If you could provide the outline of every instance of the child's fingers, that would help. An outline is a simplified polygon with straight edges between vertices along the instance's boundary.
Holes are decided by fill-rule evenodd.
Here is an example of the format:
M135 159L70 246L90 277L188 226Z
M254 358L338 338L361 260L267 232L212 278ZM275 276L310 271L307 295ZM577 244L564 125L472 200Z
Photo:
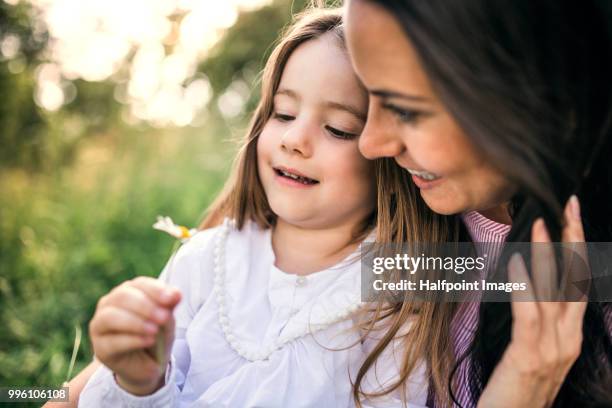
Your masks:
M101 299L98 305L98 309L100 310L106 307L112 306L124 309L142 317L143 318L154 322L160 324L164 323L170 317L170 311L166 308L156 303L140 289L131 285L126 282L112 290L110 293Z
M118 333L144 335L155 335L159 330L157 325L144 319L140 316L126 310L112 306L108 306L100 310L92 320L91 325L91 331L92 335L103 335L111 333Z
M141 276L129 281L129 285L136 287L148 295L151 299L160 304L167 307L173 307L180 301L181 295L178 289L167 285L157 279Z
M106 356L106 358L118 355L124 353L150 347L155 341L155 337L130 334L107 334L103 336L100 336L94 344L95 353L100 357Z

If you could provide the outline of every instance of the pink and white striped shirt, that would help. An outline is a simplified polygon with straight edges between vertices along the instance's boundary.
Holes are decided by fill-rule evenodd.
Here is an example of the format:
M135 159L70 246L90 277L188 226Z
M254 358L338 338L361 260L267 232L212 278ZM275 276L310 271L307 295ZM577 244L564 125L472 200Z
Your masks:
M462 214L462 218L473 242L482 244L476 249L490 254L488 259L494 262L499 254L512 226L493 221L474 211ZM472 340L477 327L479 306L479 301L461 303L451 324L451 337L453 341L454 356L461 356L466 352ZM473 407L477 404L472 400L469 388L469 365L464 363L460 365L456 374L456 384L454 390L455 397L464 408ZM428 401L428 406L437 407L434 394L430 391Z
M461 215L473 242L482 244L476 247L478 251L490 254L490 260L495 262L511 229L510 225L498 223L487 218L478 212L472 211ZM461 303L451 324L451 334L455 356L461 356L466 352L472 341L477 327L479 312L479 302ZM469 388L469 364L466 360L457 370L453 391L455 397L463 408L474 408L478 403L473 400ZM612 334L612 307L605 307L604 312L605 324L608 332ZM432 385L429 389L427 406L436 408L440 407L435 402L435 396Z

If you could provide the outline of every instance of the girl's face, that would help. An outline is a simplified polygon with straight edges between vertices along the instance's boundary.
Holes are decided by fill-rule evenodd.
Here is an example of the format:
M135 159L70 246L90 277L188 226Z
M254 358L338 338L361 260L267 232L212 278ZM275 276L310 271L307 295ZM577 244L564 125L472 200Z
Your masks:
M364 0L351 0L347 6L346 19L348 47L356 72L370 93L368 119L359 141L359 149L367 158L393 157L398 164L410 172L424 200L433 211L443 214L452 214L469 210L486 210L500 205L509 200L514 190L511 184L480 152L468 139L454 119L436 97L421 66L416 53L402 28L392 15L380 6ZM503 118L490 118L497 121Z
M319 38L302 43L291 55L282 74L281 80L274 98L274 110L257 142L258 169L260 178L271 208L280 219L295 225L311 228L325 228L361 222L375 207L375 187L373 173L373 163L362 156L358 148L358 138L364 126L368 106L367 94L358 81L345 50L340 49L336 39L327 34Z

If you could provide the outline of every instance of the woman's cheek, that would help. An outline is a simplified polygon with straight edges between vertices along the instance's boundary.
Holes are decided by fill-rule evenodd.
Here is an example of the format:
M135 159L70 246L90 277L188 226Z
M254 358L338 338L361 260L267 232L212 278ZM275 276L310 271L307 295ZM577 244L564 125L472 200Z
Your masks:
M439 118L433 118L425 122L414 131L412 139L412 145L410 151L416 163L422 168L433 173L446 176L468 172L470 167L478 167L481 160L477 151L453 119L447 115L443 115Z

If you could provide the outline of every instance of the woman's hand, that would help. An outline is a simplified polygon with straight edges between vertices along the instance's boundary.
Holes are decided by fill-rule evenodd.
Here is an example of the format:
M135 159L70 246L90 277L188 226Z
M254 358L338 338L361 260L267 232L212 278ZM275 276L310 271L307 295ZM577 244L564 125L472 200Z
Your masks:
M587 303L585 294L578 297L572 283L584 279L589 270L577 267L569 271L570 279L563 279L560 290L557 284L558 269L555 265L553 248L544 221L540 218L532 226L532 242L539 243L532 247L532 279L530 279L522 257L517 254L511 258L508 269L510 282L526 283L528 290L521 294L512 293L512 313L513 317L512 338L499 363L496 367L479 400L478 407L546 407L551 406L568 372L580 354L582 342L582 326ZM578 200L573 195L564 211L566 222L562 235L563 243L572 243L572 251L586 260L586 250ZM550 299L559 299L570 294L572 300L581 300L570 302L554 302ZM569 263L575 265L580 265L579 261ZM538 299L545 301L524 301Z
M99 300L94 316L89 324L89 331L96 357L115 373L118 384L130 393L137 395L149 395L163 386L166 362L169 356L174 336L174 320L172 312L180 300L181 295L177 289L170 287L155 279L148 277L138 277L120 284ZM154 345L159 332L164 337L163 342L164 348L162 352L164 361L157 361Z

